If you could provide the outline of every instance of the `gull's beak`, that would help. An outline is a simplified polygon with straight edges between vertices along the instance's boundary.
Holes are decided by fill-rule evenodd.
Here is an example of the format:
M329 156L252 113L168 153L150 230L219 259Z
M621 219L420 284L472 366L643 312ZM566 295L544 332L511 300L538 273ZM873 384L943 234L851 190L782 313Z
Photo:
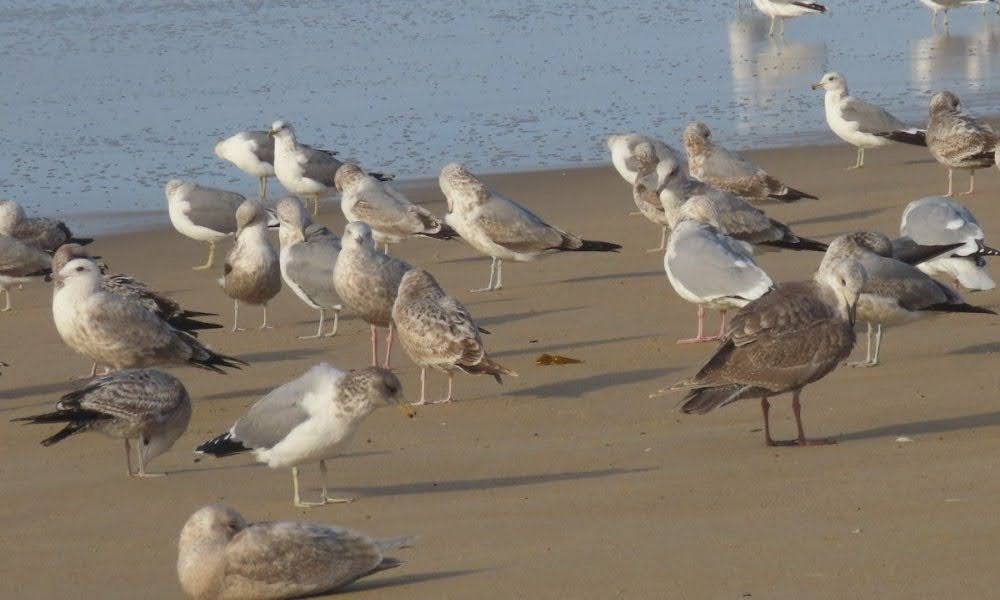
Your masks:
M811 88L812 90L816 90L822 88L823 86L822 82L817 82L813 84L812 83Z
M848 306L848 314L849 322L852 327L856 324L857 311L858 299L856 299L854 303Z
M393 397L391 401L397 404L400 410L409 418L414 418L417 413L416 409L406 400L401 392Z

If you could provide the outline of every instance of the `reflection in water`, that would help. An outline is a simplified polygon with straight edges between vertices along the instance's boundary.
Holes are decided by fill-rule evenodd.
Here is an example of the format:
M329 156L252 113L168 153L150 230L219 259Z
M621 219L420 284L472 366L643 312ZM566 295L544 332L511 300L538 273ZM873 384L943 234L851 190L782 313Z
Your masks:
M1000 30L988 17L983 20L979 32L964 34L956 34L945 31L914 40L911 44L911 74L914 84L930 88L953 86L957 83L986 84L991 77L991 64L998 53L997 37Z
M728 24L729 55L736 114L735 130L745 133L755 126L768 122L774 123L775 116L783 120L809 110L791 98L801 91L808 91L809 87L825 70L827 59L826 43L815 43L768 37L769 19L756 15L741 15Z

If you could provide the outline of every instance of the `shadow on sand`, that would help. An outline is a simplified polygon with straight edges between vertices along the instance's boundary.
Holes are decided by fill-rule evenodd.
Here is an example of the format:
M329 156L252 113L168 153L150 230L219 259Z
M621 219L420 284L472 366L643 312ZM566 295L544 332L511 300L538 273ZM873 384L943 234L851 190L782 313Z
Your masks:
M561 381L513 391L506 394L512 396L535 396L542 398L553 396L576 396L619 386L646 381L664 376L679 369L665 369L638 369L630 371L605 373ZM573 365L565 367L551 367L555 368L563 368L569 371L574 368L583 365Z
M860 440L899 436L937 434L963 430L1000 426L1000 411L989 412L962 416L911 422L885 426L845 434L835 437L841 441Z

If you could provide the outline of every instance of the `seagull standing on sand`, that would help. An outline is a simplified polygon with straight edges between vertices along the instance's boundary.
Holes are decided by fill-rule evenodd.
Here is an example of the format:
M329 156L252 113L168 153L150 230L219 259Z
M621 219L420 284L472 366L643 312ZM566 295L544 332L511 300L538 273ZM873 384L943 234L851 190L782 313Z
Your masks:
M56 327L64 342L71 348L95 362L116 370L130 368L172 364L186 364L224 374L221 367L239 368L243 361L213 352L192 336L177 330L138 303L102 290L100 269L91 259L75 258L70 260L54 275L53 314Z
M318 214L320 199L333 195L336 191L334 180L336 172L343 163L334 157L336 153L298 144L292 124L280 120L273 123L269 133L274 138L274 168L276 177L285 189L293 194L313 201L313 216Z
M342 241L342 247L334 271L334 285L337 293L347 308L369 324L371 331L372 365L378 366L377 327L387 327L385 367L390 367L393 335L392 310L403 274L412 268L409 264L376 250L370 227L362 222L347 223Z
M857 318L868 325L866 360L851 364L857 367L870 367L878 365L880 346L883 335L883 327L909 322L939 312L996 314L993 310L964 303L961 296L916 268L891 257L892 243L886 236L873 232L856 232L839 236L831 244L824 261L843 259L854 259L863 266L867 274L867 284L860 297L857 308ZM873 344L873 330L877 331Z
M998 136L990 125L963 113L957 96L949 91L941 91L932 96L929 105L929 118L926 135L928 148L932 156L941 164L948 168L948 189L947 196L953 196L953 174L955 169L970 170L970 186L965 195L974 193L974 178L975 170L989 168L995 164Z
M16 202L12 200L0 200L0 234L13 237L30 246L46 251L53 252L64 244L71 243L86 245L94 241L90 238L75 238L64 222L44 217L27 217L23 208Z
M271 329L267 322L267 303L279 293L281 288L281 273L279 259L267 236L267 224L268 216L262 204L255 200L247 200L236 210L237 229L235 242L226 259L223 277L219 279L219 283L229 297L234 299L234 317L233 332L244 330L238 326L239 302L263 306L264 316L260 329Z
M761 12L771 18L771 23L768 35L773 37L776 19L780 21L780 35L784 36L784 22L786 18L792 18L810 14L821 14L826 12L826 7L818 3L799 0L753 0L753 5Z
M915 128L911 128L882 108L855 98L849 95L846 80L840 73L828 72L811 89L825 89L825 115L828 126L839 138L858 148L857 159L854 169L864 167L864 153L866 148L875 148L888 145L890 140L915 145L926 146L926 132Z
M163 474L147 473L145 465L171 448L175 442L187 429L192 411L189 396L183 384L173 375L154 369L120 370L95 379L82 387L63 396L53 412L15 419L32 424L65 423L65 428L40 442L44 446L51 446L74 434L96 430L112 438L124 439L128 477L155 477ZM135 439L139 469L133 471L130 440Z
M275 389L259 400L226 432L198 446L194 452L220 457L251 451L257 461L276 469L292 467L294 506L303 507L350 501L328 497L325 460L339 456L346 448L361 422L369 415L377 403L398 404L411 418L414 413L403 397L401 385L397 377L387 369L372 367L345 373L326 363L320 363L298 378ZM301 501L297 466L318 461L323 478L321 500L316 504Z
M192 239L209 243L209 255L205 264L192 268L196 270L206 270L213 267L216 243L235 233L237 229L235 213L237 209L246 199L238 193L203 186L174 179L168 182L165 187L170 219L175 229L183 235Z
M724 338L727 310L740 308L770 291L774 282L754 261L751 245L721 234L717 229L718 217L707 198L694 196L680 210L679 220L671 234L664 257L664 268L671 285L681 298L698 305L698 325L696 338L676 340L678 344L713 341ZM718 336L704 336L705 307L721 311L721 323Z
M263 202L266 198L268 178L275 176L274 161L274 138L266 131L243 131L218 142L214 147L214 152L218 158L228 161L247 174L257 178L259 184L258 189L259 199Z
M32 278L51 274L51 255L37 248L30 246L11 236L0 234L0 290L6 295L6 305L0 312L6 312L12 309L9 289L14 285L27 282Z
M424 208L413 204L402 194L391 186L366 173L354 164L346 163L335 174L336 189L342 193L341 206L344 215L348 222L360 221L365 223L372 229L374 241L384 245L384 252L388 254L390 244L398 243L412 236L420 236L445 240L449 240L457 236L456 232L448 225Z
M930 245L963 244L945 255L917 264L917 268L929 275L944 277L953 282L956 289L961 286L971 290L988 290L996 288L996 284L985 268L984 256L1000 256L1000 250L986 246L984 242L985 235L974 215L964 206L946 197L928 197L911 202L903 212L900 229L900 235L919 244Z
M197 600L284 599L324 595L338 590L366 576L400 566L402 561L385 554L412 545L412 538L374 539L364 534L342 527L291 521L271 521L249 523L234 509L221 505L210 505L197 510L187 521L181 531L178 548L177 572L183 591Z
M300 336L300 340L336 336L341 308L334 284L334 270L341 247L340 238L331 233L309 237L307 232L311 223L300 200L293 197L286 197L279 201L276 208L279 222L279 233L280 249L279 260L282 279L302 301L320 312L318 328L315 335ZM334 324L329 334L323 331L326 310L334 310Z
M764 170L740 155L732 152L714 143L708 126L700 122L692 122L686 127L683 138L691 176L701 181L741 197L751 202L759 202L771 199L783 202L790 202L805 198L817 200L817 197L789 187L771 176Z
M664 251L671 222L659 197L659 192L662 187L660 176L661 172L658 168L659 160L651 144L644 142L635 146L630 161L630 166L635 166L637 170L633 186L633 200L641 215L654 224L661 227L661 241L659 247L647 250L650 254ZM668 158L663 161L674 165L678 164L674 159Z
M439 184L447 200L449 210L445 220L467 242L478 251L492 258L490 281L487 287L471 291L476 292L502 289L502 261L506 259L521 262L534 260L545 254L567 251L617 252L622 246L609 242L585 240L548 224L519 204L491 190L462 165L452 162L443 168L439 177Z
M641 151L648 156L650 151L660 161L671 157L683 165L684 157L677 150L656 138L637 133L615 134L608 136L606 143L611 156L613 166L626 182L634 186L643 162L649 159L637 156L637 151L643 145L648 146Z
M509 370L488 357L480 334L481 330L463 304L453 297L446 295L437 282L428 272L420 269L412 269L404 274L392 312L392 316L402 345L409 356L421 369L421 395L418 404L425 404L426 371L429 366L448 374L448 395L439 402L451 402L453 398L453 381L455 370L471 374L485 374L493 376L497 382L502 384L501 375L517 376L516 372Z
M695 375L659 393L675 390L688 390L681 409L685 413L703 414L745 398L760 398L764 421L765 442L768 446L785 445L802 446L835 443L832 439L806 439L801 418L800 393L805 386L822 378L831 372L849 355L855 344L854 323L858 300L866 282L865 269L855 260L824 261L811 282L780 283L773 291L746 305L734 317L723 339L711 357ZM770 397L786 392L792 392L792 404L797 426L797 439L788 441L776 441L772 438L769 421Z

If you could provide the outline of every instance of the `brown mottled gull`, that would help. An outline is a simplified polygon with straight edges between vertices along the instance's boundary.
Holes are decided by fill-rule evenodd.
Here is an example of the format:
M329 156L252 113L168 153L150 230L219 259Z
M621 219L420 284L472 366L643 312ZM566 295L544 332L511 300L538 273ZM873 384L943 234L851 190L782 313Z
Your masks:
M255 200L245 200L236 211L237 228L236 240L226 259L223 277L218 281L228 296L234 299L234 322L232 331L240 331L238 324L238 315L240 302L263 306L264 316L260 329L270 328L267 322L267 303L279 293L281 288L281 273L279 259L267 236L267 226L268 216L262 204Z
M400 341L408 355L421 369L421 395L418 404L425 404L426 371L429 366L448 374L448 395L439 402L450 402L453 398L453 378L456 370L471 374L485 374L493 376L498 383L502 383L501 375L518 376L515 372L504 367L489 358L481 338L480 329L464 305L456 299L446 295L435 279L426 270L412 269L404 274L392 312L392 316Z
M392 310L403 274L412 268L409 264L376 250L370 227L362 222L347 223L342 241L342 246L334 272L335 289L346 307L370 325L371 331L372 365L378 366L377 327L387 327L385 366L390 367L393 335Z
M927 146L932 156L941 164L948 168L948 189L947 196L953 196L953 174L955 169L970 170L970 186L966 194L972 194L974 190L974 174L977 169L990 168L996 160L997 134L989 124L974 118L962 112L958 97L950 91L941 91L933 95L929 104L929 118L927 128Z
M751 245L720 233L717 228L718 218L713 206L702 197L694 196L680 210L679 221L672 232L664 257L664 268L671 285L681 298L698 305L698 325L696 338L676 340L678 344L720 340L726 331L726 311L742 307L771 290L774 282L754 261ZM706 307L719 310L721 315L720 335L708 337L704 336L704 316Z
M194 452L220 458L252 450L255 459L274 469L292 467L294 502L296 506L316 506L328 503L348 501L328 497L325 460L339 456L347 446L359 425L371 412L377 403L398 404L409 416L413 415L403 396L400 382L391 371L376 366L346 373L326 363L320 363L299 377L277 388L259 400L226 432L198 446ZM321 500L317 503L302 503L299 491L298 465L318 461L323 478Z
M183 591L196 600L276 600L319 595L336 591L363 577L400 566L402 561L385 554L412 545L412 538L374 539L362 533L342 527L292 521L272 521L249 523L234 509L221 505L210 505L197 510L185 523L179 538L177 572Z
M16 202L12 200L0 200L0 234L7 235L18 239L28 245L46 251L54 251L64 244L71 243L86 245L92 242L92 238L76 238L64 222L44 217L27 217L23 208Z
M760 202L770 199L785 202L789 202L805 198L817 199L812 195L789 187L740 155L732 152L713 142L708 126L701 122L692 122L686 128L684 134L684 144L691 176L699 180L734 194L752 202Z
M63 396L53 412L13 419L34 424L65 423L65 428L40 442L44 446L51 446L74 434L90 431L97 431L114 438L124 439L128 477L151 477L163 474L147 473L145 469L148 463L171 448L174 443L187 429L191 415L191 403L186 389L176 377L155 369L121 370L95 379L82 387ZM135 439L139 468L133 472L130 440Z
M936 313L953 312L996 314L992 310L967 304L962 299L960 295L916 268L892 257L891 242L886 236L873 232L855 232L839 236L831 243L824 262L848 258L858 261L864 268L867 274L867 284L858 302L857 319L868 323L868 348L865 361L852 364L853 366L868 367L877 365L884 326L906 323ZM873 349L872 338L875 327L877 331Z
M28 245L13 237L0 234L0 289L6 296L6 305L0 312L11 311L10 286L28 281L33 277L40 277L51 273L51 255L37 248Z
M806 439L802 423L799 396L803 388L832 372L850 353L855 343L854 327L856 306L866 281L865 271L859 262L851 260L835 260L823 263L811 282L780 283L775 290L748 304L735 315L724 338L712 356L694 376L660 392L688 390L681 409L686 413L702 414L744 398L760 398L764 420L766 445L806 445L834 443L833 439ZM768 397L791 391L798 435L796 440L776 442L770 435Z
M660 171L658 167L660 160L651 143L641 142L633 148L628 162L630 166L635 168L633 191L633 200L640 214L652 223L661 227L661 241L658 247L646 251L652 253L657 253L665 250L667 237L671 223L664 206L660 201L659 192L662 186L659 175ZM664 164L669 160L673 164L680 164L672 159L665 159Z
M608 242L586 240L548 224L536 215L517 203L491 190L462 165L452 162L443 168L439 176L439 184L446 198L449 209L446 220L472 248L492 258L490 281L487 287L472 291L491 291L502 289L502 260L530 261L547 254L566 251L617 252L622 246Z
M367 174L354 164L346 163L337 170L335 178L336 187L342 193L341 206L344 215L348 222L360 221L366 223L372 229L374 240L383 246L384 252L388 254L390 244L398 243L410 237L419 236L444 240L451 240L458 235L452 228L425 208L416 205L389 184Z
M167 182L165 189L171 223L179 233L192 239L209 243L209 254L205 264L193 267L194 271L211 269L214 263L216 244L237 231L236 211L246 199L237 193L173 179Z
M101 276L97 263L85 258L70 259L54 276L53 315L57 330L65 343L94 362L118 369L174 364L186 364L224 374L221 367L239 368L243 361L213 352L187 333L179 331L138 303L101 289Z

